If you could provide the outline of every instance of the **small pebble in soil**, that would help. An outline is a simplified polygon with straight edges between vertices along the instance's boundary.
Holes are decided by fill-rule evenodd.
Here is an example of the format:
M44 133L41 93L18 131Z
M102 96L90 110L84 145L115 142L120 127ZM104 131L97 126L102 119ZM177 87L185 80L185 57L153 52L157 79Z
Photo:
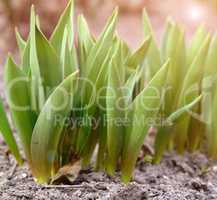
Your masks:
M208 191L208 189L207 184L202 182L199 178L195 178L197 179L194 179L191 183L192 188L198 191L204 190L202 191Z

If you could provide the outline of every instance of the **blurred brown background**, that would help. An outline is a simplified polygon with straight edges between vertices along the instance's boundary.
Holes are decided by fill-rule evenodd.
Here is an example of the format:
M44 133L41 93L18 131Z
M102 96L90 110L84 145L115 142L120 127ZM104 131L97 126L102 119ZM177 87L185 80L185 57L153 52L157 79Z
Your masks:
M96 36L101 31L105 23L106 19L111 13L113 8L116 6L120 6L120 16L118 26L118 32L128 43L132 47L136 47L143 38L142 27L142 20L141 16L143 7L146 7L149 14L158 39L159 41L162 34L167 16L170 16L180 23L185 25L187 38L189 39L196 27L200 24L204 24L208 30L213 31L217 30L217 0L76 0L76 14L83 12L89 24L91 30ZM67 0L0 0L0 71L2 71L2 64L4 63L7 52L10 51L16 55L16 45L14 33L14 28L17 26L23 37L27 38L29 27L29 17L31 4L35 4L36 10L40 17L42 29L49 38L49 36L66 4L67 4Z

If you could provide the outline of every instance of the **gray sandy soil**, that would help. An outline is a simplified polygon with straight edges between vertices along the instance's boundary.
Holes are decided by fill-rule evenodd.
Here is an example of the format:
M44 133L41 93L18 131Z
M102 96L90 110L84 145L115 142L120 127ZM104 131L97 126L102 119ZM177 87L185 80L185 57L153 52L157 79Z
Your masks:
M4 143L0 140L0 200L61 200L88 199L86 200L99 199L108 200L113 199L134 200L142 199L165 200L216 200L217 198L217 163L210 163L204 155L196 153L192 155L186 154L183 156L179 156L175 154L171 154L165 155L161 165L152 165L143 161L139 162L135 171L134 179L127 185L121 184L118 173L114 179L102 172L95 172L92 170L81 172L77 179L70 185L49 185L42 185L36 184L26 164L21 167L17 166L15 161L11 156L7 154L7 149Z

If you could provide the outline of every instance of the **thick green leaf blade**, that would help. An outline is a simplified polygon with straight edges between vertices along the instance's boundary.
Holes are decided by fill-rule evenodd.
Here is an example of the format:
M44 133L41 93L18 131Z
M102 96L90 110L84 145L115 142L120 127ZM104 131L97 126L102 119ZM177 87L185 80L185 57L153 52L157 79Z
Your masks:
M114 174L115 170L116 170L120 155L122 150L124 135L124 129L123 124L118 124L119 121L125 117L125 102L123 90L123 86L124 82L123 77L123 71L125 68L124 64L120 62L121 53L120 48L122 47L118 47L116 53L113 57L110 63L110 67L108 79L108 82L106 98L106 104L107 128L107 138L108 156L107 169L108 173L113 174Z
M22 143L25 154L31 165L31 156L30 149L31 139L33 128L34 127L36 118L34 114L32 113L31 108L31 103L29 93L29 80L27 76L18 68L10 57L9 57L6 64L5 68L5 72L4 75L6 88L7 98L9 106L15 126L17 129L21 139L21 143Z
M159 163L165 150L171 139L172 129L174 128L174 124L178 121L182 119L183 116L188 114L189 110L190 112L192 108L201 101L201 96L200 96L195 99L195 100L179 109L171 114L167 119L163 122L162 127L160 127L156 136L155 141L155 154L154 163Z
M99 135L99 131L101 130L97 129L93 129L95 130L92 130L90 137L88 140L88 141L85 147L84 148L82 158L82 167L85 168L89 165L95 149L99 138L98 139Z
M122 179L126 182L130 180L132 172L136 162L138 154L143 143L146 135L151 125L149 120L152 119L153 121L159 111L161 102L161 97L159 96L160 92L164 87L167 74L170 63L168 60L161 69L157 73L146 87L135 99L132 104L131 110L129 112L126 119L130 119L131 127L126 127L126 133L124 147L123 151L123 155L121 167L122 171ZM157 89L157 94L155 93Z
M23 51L23 56L21 61L21 65L23 72L25 72L26 75L29 73L31 68L30 67L30 39L28 39L26 43L26 45Z
M96 84L96 91L100 91L97 95L97 106L99 106L100 112L100 118L102 121L102 125L100 125L99 129L99 147L97 159L97 163L96 167L99 169L105 169L107 166L107 169L111 174L114 166L109 165L108 159L109 160L107 146L111 143L106 142L108 141L108 127L107 120L107 96L108 75L110 72L111 60L116 61L112 63L114 64L116 68L116 72L118 75L118 82L123 85L125 78L124 67L122 57L121 43L118 39L113 41L113 45L112 46L108 52L106 57L102 65L100 72L97 77ZM115 163L111 163L114 164L115 166Z
M209 125L207 126L208 140L208 154L210 158L217 158L217 126L215 122L217 109L217 87L215 82L215 92L213 100L214 100L212 105L211 118L211 125Z
M153 162L155 164L159 164L162 158L163 154L165 151L170 141L172 132L172 127L170 126L161 126L163 127L159 127L157 131L157 136L156 134L154 146L155 152Z
M186 94L190 88L191 87L195 84L199 84L201 81L203 77L204 70L204 66L209 48L210 40L211 38L209 34L206 38L206 39L202 45L202 46L199 51L188 71L184 80L183 86L180 95L179 101L179 105L180 105L185 101L183 101L186 96ZM193 95L190 95L191 102L192 100ZM198 93L198 89L197 92L195 93Z
M122 45L121 44L122 50L122 60L125 62L129 57L131 53L131 51L126 42L120 38L119 39L120 41Z
M40 74L40 68L38 59L37 55L36 38L36 18L34 8L34 6L32 6L31 10L30 29L30 53L30 72L29 72L31 75L30 79L31 83L30 82L31 90L31 102L33 110L35 110L38 114L40 111L41 107L44 103L45 96L44 92L45 92L43 87L42 85L42 81L43 81Z
M113 51L115 51L115 46L112 46L109 50L105 58L104 62L103 62L100 70L95 81L95 87L96 91L99 91L99 89L105 86L107 86L108 75L109 71L109 67L108 67L111 61L111 59L114 53ZM99 95L100 97L100 94Z
M60 84L63 79L63 73L60 60L57 55L54 49L46 38L40 31L36 26L35 34L36 44L37 55L40 71L41 78L43 81L44 88L46 88L46 93L48 90L48 92L45 97L48 97L50 91L54 89L56 86Z
M148 36L144 41L140 47L128 58L126 65L134 69L136 69L138 65L142 65L143 64L146 57L146 55L147 53L152 40L150 36Z
M26 43L21 36L17 29L15 29L17 44L21 55L22 55L26 45Z
M151 42L151 38L152 37L148 36L143 43L140 48L139 48L130 56L129 57L127 61L126 66L128 66L133 69L136 69L139 65L142 68L144 66L145 60L147 56L148 50L150 46ZM135 90L135 95L137 95L143 88L144 90L145 80L145 69L143 68L140 79L136 85Z
M103 65L107 56L110 52L109 52L111 47L112 49L114 42L113 40L115 28L117 21L118 10L117 9L112 13L114 14L110 17L104 30L95 44L91 49L86 61L85 66L88 66L81 76L83 78L87 79L88 83L84 82L81 86L81 95L86 102L82 103L89 104L91 96L92 96L91 88L88 87L90 82L92 84L94 84L98 78L99 74L102 69ZM104 76L108 76L105 72Z
M98 150L97 154L96 169L99 170L105 170L106 165L107 161L106 155L107 147L107 124L100 123L99 127L97 127L99 135L98 136ZM100 118L98 119L104 120L105 112L101 112Z
M39 15L36 15L36 25L39 30L41 30L40 21Z
M130 103L132 103L133 98L133 94L136 84L140 79L142 75L144 68L144 66L138 66L136 70L132 72L128 79L127 80L123 88L124 95L125 99L126 106L130 105Z
M77 139L77 143L76 148L77 146L76 153L77 151L79 155L83 155L84 149L85 151L85 147L88 143L88 139L89 140L91 136L90 137L91 132L91 128L90 124L85 124L84 126L80 127ZM88 115L84 116L83 115L83 120L88 119Z
M187 104L197 97L200 93L201 87L200 88L200 83L201 83L204 71L204 66L208 51L210 42L210 36L209 34L206 38L199 51L188 71L184 80L183 86L181 90L178 102L178 108L179 108ZM176 124L176 130L175 128L176 133L177 149L180 154L184 151L186 141L187 141L189 122L190 124L190 114L183 119L183 120Z
M174 123L180 118L181 118L182 115L186 113L191 109L197 104L201 101L202 97L201 95L198 97L190 103L186 105L181 108L180 108L176 111L171 114L167 119L168 123Z
M171 62L171 66L168 73L167 79L167 83L168 89L166 92L166 97L165 104L164 113L167 117L174 110L178 100L178 95L182 86L182 80L184 79L185 65L186 65L185 60L186 55L185 55L184 34L183 30L177 25L175 25L171 27L167 37L167 44L165 44L165 50L164 54L166 60L169 58Z
M202 93L204 97L202 103L202 110L203 118L208 127L211 123L212 118L211 115L212 110L212 106L210 106L210 99L213 104L213 100L215 93L215 87L217 68L217 61L216 57L217 53L217 35L216 33L211 42L206 61L205 66L204 74L202 84Z
M144 32L146 36L150 35L152 38L151 37L151 42L150 46L148 50L147 57L147 61L149 69L149 80L151 80L153 76L154 76L161 66L161 61L159 48L158 48L154 34L149 18L147 13L145 9L144 8L143 15L143 26Z
M32 139L31 148L33 167L33 171L39 182L48 182L50 178L54 175L55 171L54 170L54 163L59 143L61 139L61 135L64 128L64 124L72 108L72 104L74 88L77 73L73 73L62 82L54 91L50 96L46 102L39 116L34 129Z
M86 71L85 69L84 77L90 77L91 80L95 80L98 73L103 62L105 58L105 55L107 55L109 49L113 43L113 38L116 25L117 21L118 11L119 10L115 9L112 15L109 19L103 31L93 47L90 52L87 58L85 65L89 66L88 67Z
M171 33L172 29L175 25L174 21L171 20L171 18L167 18L166 26L165 29L165 33L164 31L161 47L161 59L163 62L167 61L165 60L169 58L167 56L166 52L167 54L168 39Z
M99 130L99 147L97 159L97 163L96 167L99 169L105 169L106 167L112 169L107 164L109 159L107 159L108 154L107 149L107 134L108 130L107 123L106 124L107 120L107 106L106 102L107 98L106 99L107 92L108 76L111 64L111 60L116 60L114 65L118 66L116 71L119 75L118 77L118 81L123 84L125 80L125 75L124 71L125 69L123 64L124 62L122 58L122 44L120 40L116 37L115 38L112 45L108 51L99 73L98 72L97 78L95 83L96 89L100 93L97 93L97 104L95 104L99 107L100 117L101 121L102 119L102 125L100 125Z
M198 149L199 149L201 142L202 141L205 134L205 124L200 120L202 119L196 119L193 117L191 117L189 125L188 136L188 141L189 139L188 146L190 151L192 152ZM202 107L204 103L202 103L202 105L200 104L197 109L197 113L200 114L203 121L204 115L204 110L201 109L204 109L200 107ZM205 67L203 72L204 72L202 76L206 76L205 75L207 69ZM207 57L205 57L204 64L205 65L206 65L206 61ZM200 92L203 91L203 88L200 88ZM197 52L199 52L199 50L195 50L195 54ZM209 37L209 33L208 36L203 40L206 41L206 38ZM201 80L199 81L203 84L203 80ZM202 86L199 87L203 87L203 85ZM204 36L205 37L207 34ZM200 45L199 43L198 46Z
M75 48L73 44L73 48L70 50L67 39L68 37L68 33L66 27L65 30L62 43L61 57L62 65L63 74L64 78L68 76L72 73L78 69L77 53Z
M2 133L3 137L11 152L15 157L18 163L21 164L23 163L22 158L21 158L17 144L12 132L7 116L5 112L3 102L0 96L0 132Z
M202 95L203 93L205 97L203 98L202 109L203 117L204 121L206 124L206 128L208 144L207 145L208 149L208 153L211 158L216 158L217 156L217 129L215 121L216 116L215 116L217 108L217 102L216 104L217 96L216 78L217 68L217 61L216 57L217 53L217 35L216 33L210 45L210 48L207 57L206 66L205 64L206 69L204 75L202 90Z
M61 54L61 50L62 46L61 46L64 34L64 31L66 27L68 31L68 35L69 39L68 39L70 51L73 45L74 38L73 29L73 20L74 8L74 4L73 0L70 0L62 15L61 16L59 21L50 39L50 41L52 45L56 50L57 54L59 55Z
M197 30L194 35L189 48L187 52L187 66L190 66L194 60L197 55L199 50L201 46L204 42L207 36L207 33L204 26L202 24Z
M85 62L87 58L90 51L94 44L94 42L89 30L87 23L85 19L81 14L79 17L78 15L78 46L79 62L81 73L82 74L84 73L81 71L85 70L86 67L90 67L89 66L85 66Z

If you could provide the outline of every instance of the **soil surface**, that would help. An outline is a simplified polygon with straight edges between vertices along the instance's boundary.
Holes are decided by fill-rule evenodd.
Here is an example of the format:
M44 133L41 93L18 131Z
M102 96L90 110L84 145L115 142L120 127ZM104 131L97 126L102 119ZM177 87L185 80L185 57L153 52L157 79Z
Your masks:
M82 199L92 200L97 199L108 200L113 199L134 200L142 199L165 200L217 200L217 163L210 163L204 155L197 153L191 155L186 153L184 156L179 156L173 153L165 155L161 164L157 165L152 165L144 161L139 162L135 171L133 180L127 185L121 184L118 173L115 178L110 177L102 172L95 172L92 170L81 172L77 179L73 183L72 185L42 185L36 184L26 164L21 167L17 166L15 161L11 156L7 154L7 148L0 138L0 200L71 200Z

